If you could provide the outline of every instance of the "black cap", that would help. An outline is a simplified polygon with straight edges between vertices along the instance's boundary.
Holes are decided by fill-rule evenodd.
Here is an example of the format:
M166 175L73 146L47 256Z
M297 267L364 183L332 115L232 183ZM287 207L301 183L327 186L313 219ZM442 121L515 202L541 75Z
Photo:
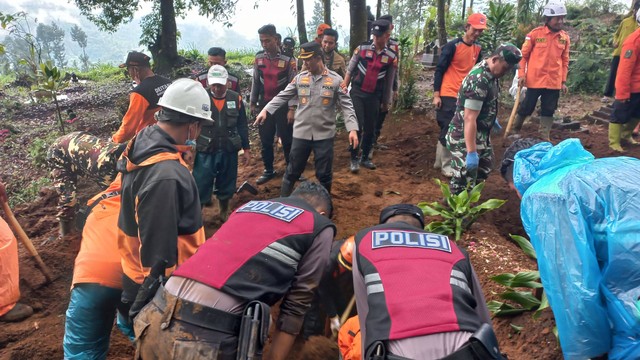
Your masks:
M135 51L130 51L126 58L125 63L119 65L120 68L123 68L131 66L143 66L150 67L150 57L143 53Z
M295 40L291 37L285 37L282 42L283 46L285 46L285 45L291 48L295 47Z
M393 23L393 19L392 15L388 14L387 14L379 17L378 20L385 20L392 24Z
M386 207L382 210L380 216L380 224L384 223L390 218L397 215L408 215L412 216L420 222L422 228L424 228L424 215L421 209L415 205L409 204L397 204Z
M314 41L310 42L308 42L300 46L300 53L298 58L301 59L308 59L314 56L315 55L322 55L322 51L321 46L320 44Z
M371 30L373 35L378 36L380 36L387 32L390 26L390 23L386 20L377 20L372 23L372 28Z

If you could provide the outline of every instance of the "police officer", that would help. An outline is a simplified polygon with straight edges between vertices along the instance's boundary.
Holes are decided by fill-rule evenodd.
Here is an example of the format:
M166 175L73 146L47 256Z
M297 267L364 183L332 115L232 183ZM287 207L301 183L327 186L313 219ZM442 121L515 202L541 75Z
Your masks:
M164 359L168 353L185 354L194 359L235 360L239 341L242 349L250 339L240 318L246 306L251 312L251 318L262 321L255 332L258 336L254 343L260 351L268 333L270 313L267 306L272 306L282 298L271 344L270 359L285 359L301 328L304 316L327 262L335 228L330 220L332 205L329 193L318 183L304 182L287 198L252 201L235 210L218 231L201 246L197 253L175 271L164 287L159 289L152 303L145 307L136 319L136 328L144 331L138 334L138 351L143 359Z
M386 46L389 36L390 22L383 20L376 20L372 26L373 40L364 43L357 47L349 63L347 74L342 85L345 90L352 82L352 88L350 93L358 119L360 131L358 135L361 139L362 155L360 159L360 165L372 170L377 167L368 156L372 148L375 135L375 128L379 112L387 111L392 100L393 92L393 82L397 68L397 54ZM350 169L352 173L357 173L359 169L358 157L359 149L354 147L351 151L351 160Z
M360 325L364 359L373 359L375 354L382 355L374 359L386 359L385 355L394 355L412 359L438 359L455 353L459 359L494 359L481 353L499 356L498 349L492 350L493 344L486 349L475 342L472 337L482 338L484 333L492 334L490 317L478 279L466 252L446 236L425 232L422 209L410 204L398 204L384 208L380 215L380 224L357 232L355 239L355 251L353 267L353 280ZM473 356L474 351L480 352L480 357ZM435 316L423 316L431 313Z
M453 176L451 165L451 154L446 147L446 141L445 137L455 112L458 91L463 80L475 64L482 60L482 47L477 40L487 26L486 16L480 13L473 13L467 20L463 36L448 42L442 49L434 75L434 85L433 104L436 110L436 120L440 128L440 134L438 140L434 168L440 168L443 175L447 177Z
M492 168L493 151L491 145L489 136L493 127L501 128L497 120L498 100L498 79L517 66L522 57L521 51L513 44L507 43L499 46L492 55L474 66L470 72L464 79L458 93L456 112L451 122L446 136L447 146L452 155L452 164L453 176L450 183L451 192L457 194L466 189L468 183L474 184L478 180L485 180Z
M390 25L387 31L389 36L387 43L387 47L396 53L399 60L400 58L400 50L399 43L397 39L391 37L391 34L394 28L393 19L392 15L387 14L379 17L378 20L383 20L388 21ZM388 148L384 144L378 143L378 139L381 133L382 127L388 113L388 108L387 111L380 111L376 122L374 140L374 148L381 150ZM396 71L393 81L393 100L397 99L399 86L398 85L399 71Z
M323 63L321 46L315 42L302 44L299 58L303 60L309 70L299 73L290 84L271 101L267 105L258 116L256 122L260 125L269 118L267 114L275 112L285 104L293 99L297 99L298 106L295 114L293 140L289 161L282 183L281 196L288 196L291 192L295 183L303 172L311 151L313 151L315 160L316 178L329 192L331 192L334 139L336 131L336 106L340 107L345 119L345 126L349 132L349 142L351 146L357 147L358 143L357 133L358 123L350 97L339 87L343 79L336 73L326 68Z
M209 91L212 101L212 117L215 122L211 125L204 125L197 141L193 173L198 189L201 207L210 202L212 190L215 182L215 191L222 220L226 221L229 214L229 202L236 189L238 161L238 151L243 149L243 165L247 165L250 159L250 151L246 113L241 96L232 90L227 90L228 74L225 68L221 65L215 65L210 68L208 75Z
M296 43L294 39L291 37L286 37L283 39L282 46L282 52L285 56L294 57L294 51Z
M132 51L128 54L125 62L118 67L122 68L126 68L128 76L138 85L131 91L129 107L118 130L112 135L112 141L118 143L125 143L141 130L146 127L155 123L154 114L159 110L158 101L162 96L167 87L171 84L171 80L154 74L150 66L150 57L140 52Z
M51 169L50 175L58 196L57 216L60 226L59 232L60 236L64 236L73 230L73 221L77 204L76 199L76 191L79 177L86 177L98 183L101 187L105 188L112 182L116 175L116 162L126 147L126 144L120 144L101 139L85 132L73 132L58 138L47 150L47 163Z
M276 38L276 29L274 25L268 24L260 28L258 32L263 50L257 53L254 62L252 86L250 100L250 109L253 116L259 113L261 109L291 82L297 73L296 62L295 58L281 54ZM288 163L293 131L292 125L288 123L288 117L293 117L295 109L290 109L289 114L287 106L282 106L269 115L267 119L260 125L259 132L261 143L261 150L264 167L263 173L255 183L262 185L276 176L273 165L274 159L274 135L278 134L282 142L283 151L286 163Z
M518 72L519 86L527 88L525 97L518 110L513 126L513 132L517 134L520 130L527 116L532 115L539 97L541 102L540 117L540 134L545 139L549 139L551 128L553 124L553 115L556 109L561 90L566 94L568 90L566 85L569 63L570 40L568 34L562 30L564 19L567 13L565 5L551 2L544 6L543 15L545 25L534 29L526 36L522 48L523 58Z
M199 81L205 89L209 89L209 85L207 81L208 77L208 72L211 67L215 65L220 65L225 67L225 70L227 67L226 52L223 48L217 47L211 47L208 51L207 64L208 68L195 76L195 79ZM241 94L240 86L239 81L240 83L240 78L227 70L228 74L228 78L227 89L235 92Z

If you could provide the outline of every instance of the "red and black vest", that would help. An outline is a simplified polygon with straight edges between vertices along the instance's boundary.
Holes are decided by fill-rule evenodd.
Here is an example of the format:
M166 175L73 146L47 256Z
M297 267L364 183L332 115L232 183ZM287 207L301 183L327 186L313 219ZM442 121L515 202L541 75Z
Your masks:
M355 237L358 267L366 285L369 310L366 319L366 329L365 350L375 341L395 340L438 333L457 331L475 332L480 326L481 322L475 310L477 305L472 291L482 291L472 288L472 268L467 255L445 236L426 232L403 222L383 224L360 231Z
M335 228L332 222L315 211L311 206L301 199L289 197L269 200L250 201L233 212L225 224L199 248L197 252L172 274L190 279L223 291L228 294L249 300L259 300L273 306L288 290L296 274L299 263L311 246L316 236L327 227Z
M227 89L226 93L224 106L220 112L211 100L212 119L214 120L214 125L203 125L200 134L196 142L196 150L199 152L213 152L220 150L231 152L237 152L242 148L241 139L237 130L237 120L240 115L241 101L238 93ZM207 90L210 96L212 96L209 90Z
M141 95L146 99L149 104L147 108L149 110L158 107L157 103L172 82L168 79L158 75L153 76L143 79L140 84L133 89L132 92L137 93Z
M229 72L228 74L227 89L239 93L239 78ZM194 79L200 82L205 89L209 89L208 82L208 69L202 72L195 75Z
M388 70L393 66L396 66L397 54L387 47L386 47L378 54L372 41L368 41L359 46L358 57L358 62L356 68L352 74L353 79L352 83L365 93L382 93L384 89L385 78Z
M273 58L269 58L265 52L263 51L256 54L255 61L261 86L260 96L259 100L260 104L266 104L271 100L281 91L285 89L289 82L289 78L288 75L292 66L295 66L295 62L293 58L280 53L279 53Z

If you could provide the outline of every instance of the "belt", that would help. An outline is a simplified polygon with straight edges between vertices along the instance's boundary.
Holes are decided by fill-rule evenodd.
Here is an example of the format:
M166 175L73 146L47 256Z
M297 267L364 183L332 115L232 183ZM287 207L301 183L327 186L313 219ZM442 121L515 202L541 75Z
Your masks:
M476 341L467 341L464 345L454 352L445 357L439 360L461 360L480 359L484 360L495 359L492 355L488 353L480 343Z
M175 301L173 313L173 318L191 324L208 329L217 331L233 335L239 335L242 316L202 305L182 299L168 293L164 287L160 287L152 301L156 306L162 310L166 309L168 305Z

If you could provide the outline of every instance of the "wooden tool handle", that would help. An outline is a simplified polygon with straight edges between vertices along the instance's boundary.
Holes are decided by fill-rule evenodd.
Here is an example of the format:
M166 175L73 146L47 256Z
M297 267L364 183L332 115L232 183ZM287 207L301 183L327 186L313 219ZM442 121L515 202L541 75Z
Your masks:
M505 138L509 135L518 107L520 99L521 89L522 91L522 86L518 85L517 92L514 105L507 125L506 129L504 133L503 138Z

